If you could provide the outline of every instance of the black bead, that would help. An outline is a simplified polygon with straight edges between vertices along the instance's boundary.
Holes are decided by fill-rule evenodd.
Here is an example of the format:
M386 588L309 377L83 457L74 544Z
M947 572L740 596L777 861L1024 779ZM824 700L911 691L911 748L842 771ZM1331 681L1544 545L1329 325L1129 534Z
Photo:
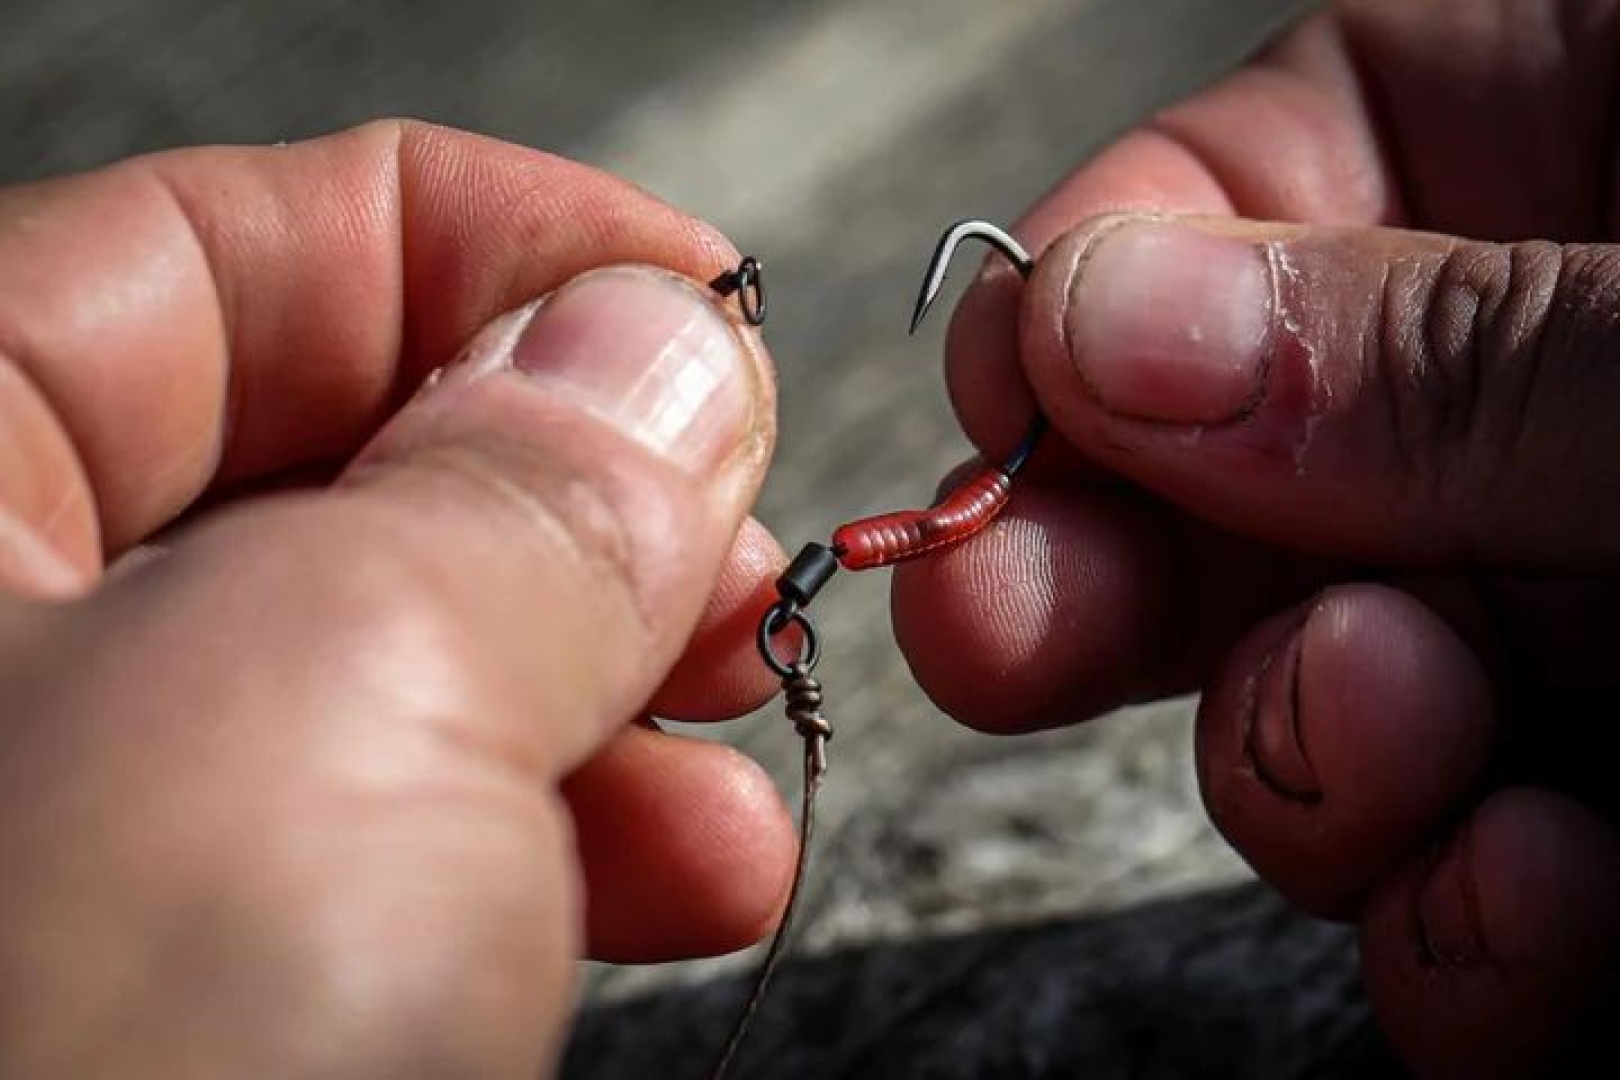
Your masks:
M776 582L776 588L782 597L802 607L808 605L839 569L838 558L830 548L818 543L810 543L797 555Z

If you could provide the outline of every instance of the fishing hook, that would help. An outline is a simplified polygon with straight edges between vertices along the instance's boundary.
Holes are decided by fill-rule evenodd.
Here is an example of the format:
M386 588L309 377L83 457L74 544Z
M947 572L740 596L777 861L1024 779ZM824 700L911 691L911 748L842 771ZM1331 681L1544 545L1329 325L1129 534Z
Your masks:
M941 500L925 510L907 510L872 517L844 525L834 534L833 549L847 569L869 569L921 557L958 543L983 530L1004 508L1011 495L1012 482L1039 446L1049 424L1038 410L1015 449L1000 463L981 467ZM921 286L911 322L911 332L915 334L941 292L955 254L966 240L980 240L1008 260L1026 282L1034 271L1034 259L1008 232L986 221L965 220L950 227L939 240Z
M953 225L942 235L931 258L914 310L910 332L915 335L942 289L952 261L957 250L965 240L974 239L986 243L1009 261L1027 282L1034 271L1034 260L1016 239L996 225L980 220L964 220Z

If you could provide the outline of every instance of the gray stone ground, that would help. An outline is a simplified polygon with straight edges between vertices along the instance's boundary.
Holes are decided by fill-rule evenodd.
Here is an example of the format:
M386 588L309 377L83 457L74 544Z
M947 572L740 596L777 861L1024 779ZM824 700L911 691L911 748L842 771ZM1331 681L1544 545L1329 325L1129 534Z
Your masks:
M157 147L205 141L257 142L293 138L387 113L426 116L569 154L620 172L716 222L769 261L775 306L769 337L782 369L783 447L760 513L791 545L852 514L917 502L964 452L938 377L939 323L914 342L902 333L919 266L941 225L962 215L1008 219L1106 136L1232 64L1301 3L1290 0L725 0L574 2L379 0L286 3L216 0L5 0L0 12L0 180L21 180ZM1347 933L1293 917L1255 884L1207 827L1192 786L1185 703L1144 710L1066 732L999 742L953 728L917 692L889 638L883 582L845 580L820 605L830 646L824 668L841 724L803 935L742 1063L748 1077L1397 1077L1365 1020ZM568 1077L698 1077L727 1024L752 957L649 969L593 968ZM766 713L726 733L792 785L795 747L780 717Z

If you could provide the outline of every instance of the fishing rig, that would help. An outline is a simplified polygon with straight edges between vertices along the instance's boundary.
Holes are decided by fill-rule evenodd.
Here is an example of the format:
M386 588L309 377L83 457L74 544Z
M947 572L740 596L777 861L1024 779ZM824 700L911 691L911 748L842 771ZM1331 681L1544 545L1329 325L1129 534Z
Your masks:
M1037 412L1016 449L1003 461L984 464L929 508L885 513L845 524L834 530L829 544L807 543L775 582L778 599L760 619L756 642L763 662L780 681L785 712L804 744L798 857L783 917L713 1072L713 1080L727 1077L790 937L805 878L813 836L816 799L828 768L828 746L834 731L824 712L825 693L815 674L821 655L821 641L807 609L839 570L864 571L924 557L961 543L987 526L1008 504L1015 480L1040 443L1048 427L1045 417ZM969 239L983 242L1009 261L1026 281L1033 272L1034 260L1010 234L989 222L970 220L954 225L943 234L929 263L912 317L911 332L916 332L940 293L957 249ZM767 312L762 262L751 256L709 284L721 296L736 295L744 318L751 326L763 327ZM785 641L796 628L798 643Z

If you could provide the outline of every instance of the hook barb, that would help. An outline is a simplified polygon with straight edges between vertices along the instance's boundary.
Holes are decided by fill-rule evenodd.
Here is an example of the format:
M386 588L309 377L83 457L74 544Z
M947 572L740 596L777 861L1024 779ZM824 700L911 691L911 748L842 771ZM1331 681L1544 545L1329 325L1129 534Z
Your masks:
M1034 260L1022 245L1002 228L983 220L963 220L950 227L942 236L930 261L917 301L911 325L911 333L916 333L942 289L951 263L957 250L963 242L972 239L987 244L1010 262L1026 280L1034 269Z

